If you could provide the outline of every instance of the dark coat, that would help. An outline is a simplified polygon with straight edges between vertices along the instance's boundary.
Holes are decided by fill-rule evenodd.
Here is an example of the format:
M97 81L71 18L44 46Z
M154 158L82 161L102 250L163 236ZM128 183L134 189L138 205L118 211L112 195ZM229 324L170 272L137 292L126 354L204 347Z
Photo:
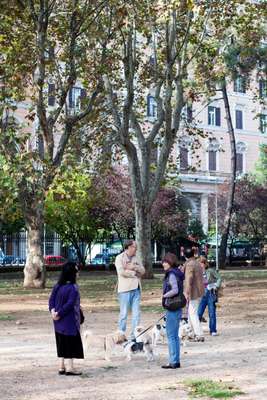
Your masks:
M56 284L53 289L49 299L49 312L53 309L57 312L60 318L58 321L53 321L55 330L57 332L65 335L74 336L79 332L80 328L80 318L79 314L80 304L80 297L77 285L69 283L64 285L60 285Z

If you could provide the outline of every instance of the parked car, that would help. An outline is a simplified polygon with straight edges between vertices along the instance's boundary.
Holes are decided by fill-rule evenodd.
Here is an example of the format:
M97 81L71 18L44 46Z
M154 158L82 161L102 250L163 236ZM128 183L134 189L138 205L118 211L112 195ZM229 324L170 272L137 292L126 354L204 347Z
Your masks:
M18 257L16 257L12 262L12 266L25 266L26 260L26 259Z
M2 257L1 257L0 261L0 265L3 266L11 266L15 259L14 256L10 255L6 255Z
M100 253L96 254L96 256L92 259L91 264L96 264L94 265L103 264L107 265L109 264L113 264L117 255L121 253L118 252L114 253L116 252L109 253L105 252L106 253Z
M44 258L45 265L50 266L63 266L67 261L64 257L56 255L46 255Z
M105 253L105 255L102 253L97 253L99 254L95 254L97 255L92 259L91 264L97 265L102 264L106 264L109 259L109 258Z

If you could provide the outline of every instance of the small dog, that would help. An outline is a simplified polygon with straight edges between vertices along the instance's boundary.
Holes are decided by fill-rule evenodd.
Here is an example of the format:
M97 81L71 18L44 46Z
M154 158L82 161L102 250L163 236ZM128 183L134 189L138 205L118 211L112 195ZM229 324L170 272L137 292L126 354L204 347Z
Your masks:
M124 346L124 349L126 353L127 360L130 361L132 358L132 354L135 354L139 352L144 352L148 361L152 361L154 360L154 356L151 337L150 337L145 331L143 335L142 333L145 329L141 326L137 326L134 333L136 338L136 339L128 341Z
M111 361L111 356L113 352L117 345L121 345L125 343L127 343L127 339L124 333L119 331L114 332L109 334L105 336L99 335L99 336L94 334L93 332L89 330L85 330L83 334L83 340L85 353L89 354L90 348L93 345L99 344L104 350L105 354L104 357L106 361Z
M111 356L116 345L120 345L124 344L128 342L126 336L124 332L119 331L115 332L116 333L106 335L104 339L104 346L105 356L105 360L110 362L111 360Z
M188 319L182 318L180 322L179 329L179 337L182 345L186 346L186 342L191 339L193 339L195 335L190 325L187 320Z
M166 332L166 317L163 318L163 323L161 324L159 323L155 325L152 329L151 333L152 341L152 346L155 347L156 347L159 340L163 343L165 342Z

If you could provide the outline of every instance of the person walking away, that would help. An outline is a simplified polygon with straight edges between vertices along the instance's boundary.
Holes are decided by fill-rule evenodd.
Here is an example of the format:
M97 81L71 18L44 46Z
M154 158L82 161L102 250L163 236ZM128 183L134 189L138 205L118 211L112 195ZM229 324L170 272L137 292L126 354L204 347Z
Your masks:
M180 321L182 314L182 309L179 309L175 311L166 310L166 332L168 341L169 359L169 363L161 367L164 369L173 369L180 368L180 351L179 328ZM181 290L183 293L183 286L184 274L178 267L178 261L175 254L171 253L167 253L162 260L162 265L165 272L163 283L163 306L164 304L164 299L173 297L177 295Z
M206 258L202 256L200 260L205 269L205 292L200 302L198 309L198 315L200 322L202 319L206 308L208 305L209 323L209 328L211 336L217 336L217 327L216 308L217 296L216 291L220 288L221 284L221 277L219 273L215 268L210 266Z
M124 252L118 255L115 260L115 264L118 278L118 298L120 307L120 311L118 325L119 330L124 334L126 333L126 327L129 308L131 309L132 315L131 339L134 339L134 335L135 329L139 323L140 319L141 284L141 278L145 273L145 268L141 265L136 256L137 248L136 242L134 240L130 240L125 243Z
M199 320L198 313L198 307L201 299L204 294L203 272L199 261L195 258L193 249L188 247L185 251L185 256L187 261L185 263L185 288L184 293L186 298L188 302L188 320L195 335L195 341L204 342L203 330Z
M56 340L57 354L59 361L59 369L58 373L61 375L81 375L81 372L77 372L74 370L73 359L84 359L83 347L80 334L80 298L79 289L76 283L78 268L76 264L72 262L69 262L62 266L62 271L58 282L53 289L49 299L49 309L53 320Z

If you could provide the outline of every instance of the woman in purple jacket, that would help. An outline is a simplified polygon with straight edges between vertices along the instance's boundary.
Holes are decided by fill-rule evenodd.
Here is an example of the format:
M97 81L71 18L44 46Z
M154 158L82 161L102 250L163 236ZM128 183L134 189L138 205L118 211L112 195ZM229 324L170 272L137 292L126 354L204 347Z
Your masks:
M49 301L49 309L53 319L56 339L57 353L60 361L59 372L60 375L80 375L82 374L73 370L73 358L84 359L83 348L80 333L80 296L78 288L76 284L76 278L78 271L77 264L70 262L64 265L58 282L53 289Z
M167 369L173 369L180 368L180 342L178 333L179 329L180 320L182 315L182 309L177 309L179 310L173 311L166 310L166 332L168 341L169 357L169 363L161 367ZM183 286L184 274L181 270L177 268L178 262L176 255L172 253L167 253L162 260L162 264L165 274L163 282L163 305L164 303L164 299L173 297L177 295L181 290L183 293Z

